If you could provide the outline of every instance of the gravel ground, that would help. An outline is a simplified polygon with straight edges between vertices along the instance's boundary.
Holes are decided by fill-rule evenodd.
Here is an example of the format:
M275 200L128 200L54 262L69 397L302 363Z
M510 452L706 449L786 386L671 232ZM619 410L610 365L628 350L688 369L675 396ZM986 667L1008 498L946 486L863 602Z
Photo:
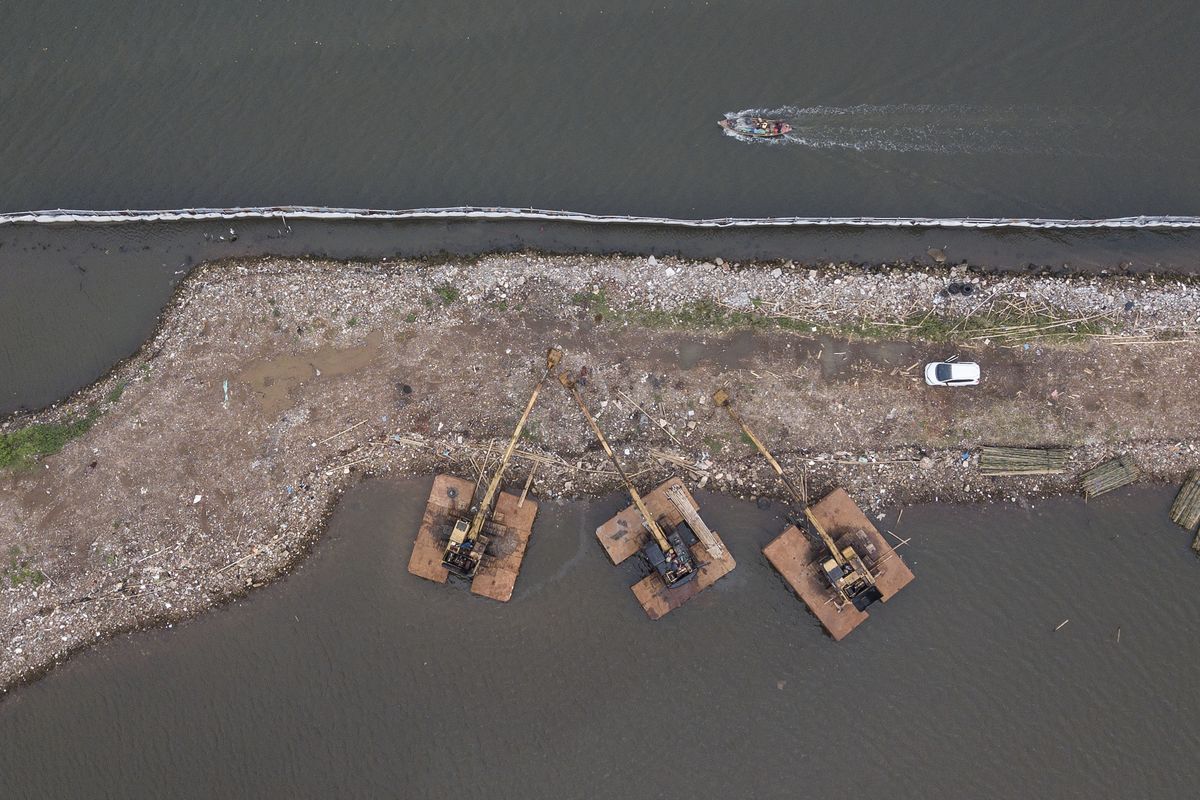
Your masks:
M1151 480L1173 481L1200 464L1194 428L1200 393L1191 365L1200 351L1200 284L1188 279L1137 276L1072 277L988 275L960 267L859 269L845 265L729 264L646 258L509 255L443 262L339 263L272 259L205 264L182 284L151 341L110 375L56 407L0 422L0 432L102 410L95 427L60 453L0 474L0 544L10 556L0 591L0 688L40 673L76 650L122 630L177 621L276 578L306 554L342 490L365 475L476 474L490 443L499 451L527 397L548 346L564 347L564 366L578 376L586 366L585 397L643 488L676 473L697 485L746 497L781 495L772 474L709 397L714 387L729 386L742 412L791 472L804 474L814 496L840 484L882 521L899 504L929 501L1012 500L1077 490L1079 472L1116 453L1130 452ZM506 483L518 492L536 463L531 492L543 498L594 494L618 488L614 474L563 389L545 388ZM1072 450L1071 471L1061 476L986 478L978 472L977 451L982 444L1066 446ZM923 363L952 355L982 363L985 381L972 389L931 389L919 379Z

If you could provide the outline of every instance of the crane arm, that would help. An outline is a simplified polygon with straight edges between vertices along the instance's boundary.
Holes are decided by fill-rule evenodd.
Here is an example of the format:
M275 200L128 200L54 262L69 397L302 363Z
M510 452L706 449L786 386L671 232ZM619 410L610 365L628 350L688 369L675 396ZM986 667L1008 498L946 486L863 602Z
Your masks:
M640 495L626 474L595 420L590 413L574 381L565 372L558 375L560 383L571 392L588 424L624 483L634 503L642 517L647 530L665 554L673 550L666 536L649 511Z
M489 516L506 468L547 377L561 358L561 350L552 347L547 354L545 371L532 393L495 471L479 504L467 534L468 539L474 540L481 531Z
M734 422L738 424L747 437L764 457L798 504L803 508L807 508L808 500L805 492L797 488L785 473L781 466L763 443L749 427L731 403L728 392L724 389L719 389L713 394L713 399L716 405L725 409Z

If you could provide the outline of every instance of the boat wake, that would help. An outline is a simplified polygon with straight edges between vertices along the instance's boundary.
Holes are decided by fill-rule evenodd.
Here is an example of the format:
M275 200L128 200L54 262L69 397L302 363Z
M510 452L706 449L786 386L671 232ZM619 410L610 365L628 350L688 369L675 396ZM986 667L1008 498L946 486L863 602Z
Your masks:
M726 130L726 135L753 144L805 146L809 148L885 152L938 153L949 154L998 153L1042 155L1108 156L1128 153L1136 140L1147 133L1127 121L1114 121L1111 114L1099 110L1022 107L993 108L968 106L903 104L897 105L876 105L761 108L726 113L726 120L751 115L786 121L793 131L776 139L751 139Z

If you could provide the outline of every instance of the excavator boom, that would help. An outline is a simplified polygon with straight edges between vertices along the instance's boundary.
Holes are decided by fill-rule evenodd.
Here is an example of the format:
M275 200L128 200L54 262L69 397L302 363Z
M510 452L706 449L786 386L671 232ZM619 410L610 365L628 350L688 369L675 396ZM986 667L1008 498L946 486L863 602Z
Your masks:
M547 354L545 371L533 390L521 417L480 502L471 523L467 536L472 539L478 536L489 516L505 471L546 379L561 359L561 350L552 347Z
M719 407L723 407L772 467L799 506L803 509L807 522L823 543L830 557L823 565L823 569L831 585L844 602L853 602L857 608L864 601L868 604L879 596L873 575L852 548L839 549L835 541L814 516L809 506L806 491L798 490L784 472L781 466L732 405L728 391L722 388L713 393L714 403Z
M780 465L763 443L749 427L731 403L731 399L726 389L718 389L713 395L714 403L719 407L723 407L729 415L741 428L744 433L764 457L798 504L803 508L807 508L808 502L806 492L798 489L788 477Z
M474 508L474 513L469 523L462 519L457 521L452 530L442 558L442 564L448 569L464 577L473 577L481 564L487 540L482 534L483 528L491 514L505 470L546 379L561 359L561 350L552 347L547 354L545 371L534 388L507 446L480 501Z
M589 426L624 483L634 503L653 542L653 549L649 544L643 552L664 581L667 586L675 586L690 580L696 575L695 561L679 533L675 532L670 535L665 533L628 477L600 428L588 409L574 381L565 371L558 376L560 382L573 396Z
M574 381L565 373L560 373L559 378L560 383L571 392L589 426L624 483L639 512L648 531L657 544L665 551L670 547L666 536L649 511L640 495L626 474L606 438L588 409Z

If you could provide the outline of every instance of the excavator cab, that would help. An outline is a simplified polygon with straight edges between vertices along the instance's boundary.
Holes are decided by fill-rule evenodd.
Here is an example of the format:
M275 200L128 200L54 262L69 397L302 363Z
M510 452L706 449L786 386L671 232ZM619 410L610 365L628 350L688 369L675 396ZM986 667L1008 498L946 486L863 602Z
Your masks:
M455 524L442 559L443 566L456 575L466 578L473 578L481 564L489 539L485 536L479 533L473 538L469 536L470 522L461 518Z
M859 611L863 611L875 602L882 599L882 595L876 585L873 577L852 546L842 549L843 560L840 564L835 558L827 558L822 564L823 573L833 588L842 595Z
M668 529L664 531L668 548L664 551L654 536L650 537L642 550L642 554L668 587L680 586L694 579L698 573L693 555L691 551L684 531L679 529L687 527L685 522L675 529ZM692 540L697 540L693 533ZM691 533L689 528L685 533Z

